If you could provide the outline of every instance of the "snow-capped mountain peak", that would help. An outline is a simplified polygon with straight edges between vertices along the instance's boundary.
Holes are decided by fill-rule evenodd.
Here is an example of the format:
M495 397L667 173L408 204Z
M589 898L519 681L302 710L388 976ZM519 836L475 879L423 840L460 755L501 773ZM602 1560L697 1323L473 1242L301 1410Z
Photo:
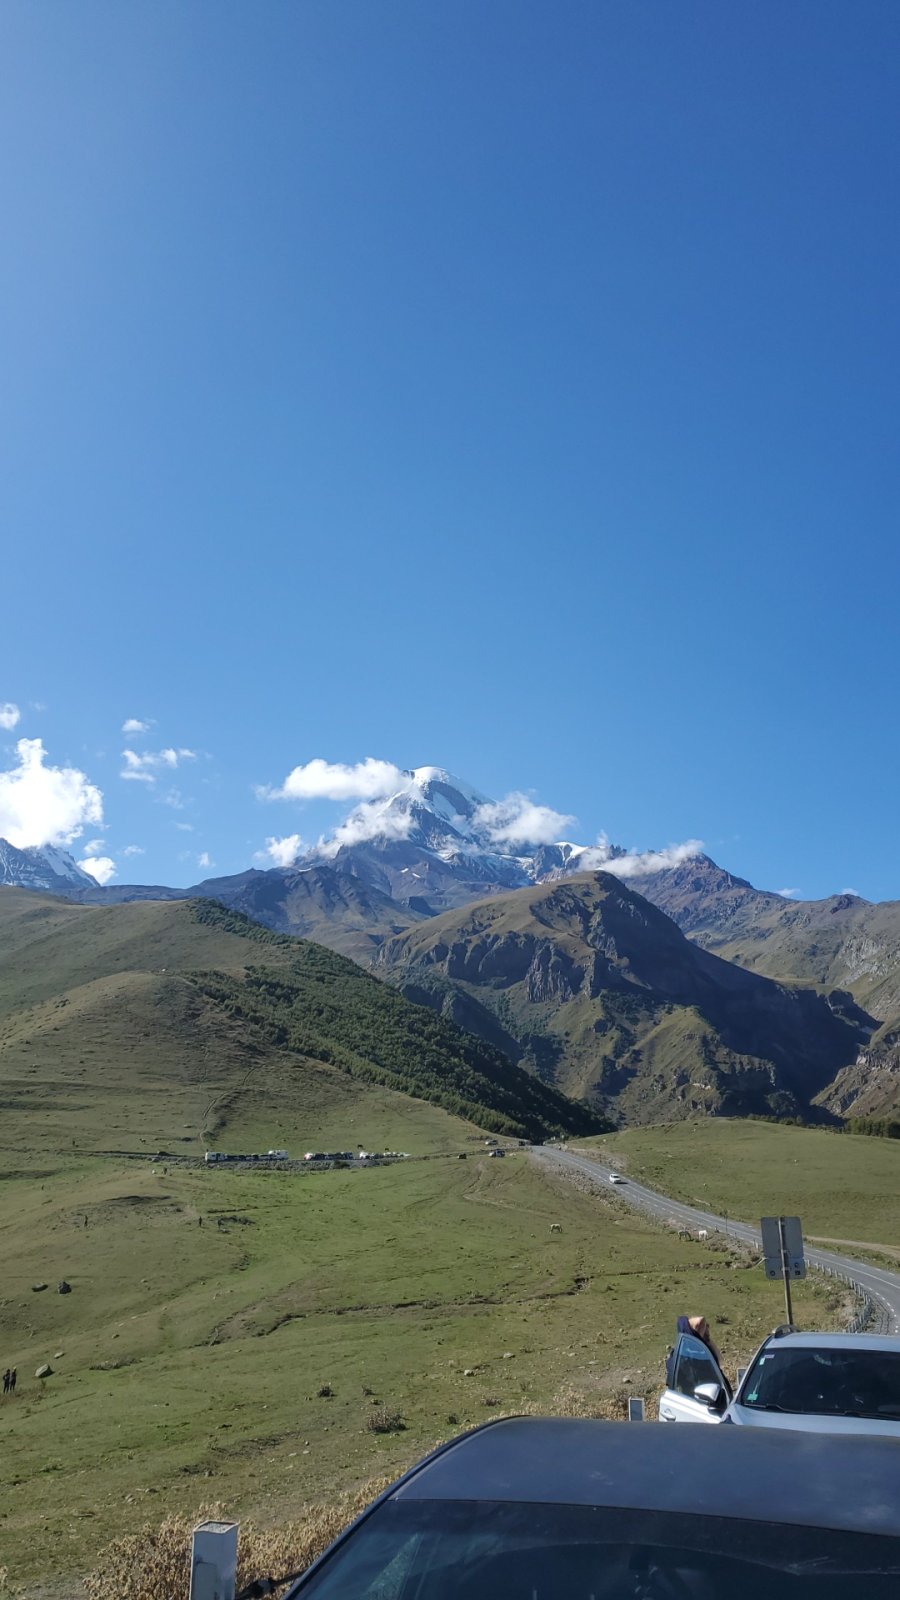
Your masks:
M0 884L56 893L63 893L72 888L96 888L96 880L83 870L68 852L55 845L33 846L19 849L0 837Z

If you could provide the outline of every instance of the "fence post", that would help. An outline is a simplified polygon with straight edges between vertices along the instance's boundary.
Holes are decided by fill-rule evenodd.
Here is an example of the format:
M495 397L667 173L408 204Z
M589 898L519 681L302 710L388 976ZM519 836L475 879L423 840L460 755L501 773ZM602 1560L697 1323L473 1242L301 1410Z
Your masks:
M210 1522L199 1524L193 1534L191 1567L190 1600L234 1600L236 1582L238 1535L238 1523Z

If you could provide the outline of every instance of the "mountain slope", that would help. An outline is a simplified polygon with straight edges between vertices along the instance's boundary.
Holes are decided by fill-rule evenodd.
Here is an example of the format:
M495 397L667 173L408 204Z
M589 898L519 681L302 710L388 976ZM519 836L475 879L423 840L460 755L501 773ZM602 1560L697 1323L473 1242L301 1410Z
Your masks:
M780 980L811 982L822 988L849 988L857 1000L883 1022L900 1013L900 901L873 904L847 892L818 901L797 901L752 887L703 856L669 871L630 879L632 886L667 913L692 939L726 958Z
M723 961L691 944L669 919L609 873L586 874L503 895L431 920L382 946L377 966L409 995L432 1004L513 1051L519 1060L572 1094L583 1095L619 1120L649 1120L709 1111L727 1114L803 1112L868 1039L872 1027L847 996L835 995L828 1001L809 989L789 989Z
M195 1134L210 1109L266 1084L277 1104L308 1094L310 1075L339 1097L345 1084L374 1085L425 1101L497 1131L539 1137L551 1130L582 1131L597 1120L530 1077L489 1046L399 995L350 961L318 945L270 933L250 920L208 902L142 903L100 908L72 906L14 889L0 892L0 1075L7 1133L21 1116L46 1117L81 1127L98 1143L114 1137L120 1141L166 1127L165 1100L183 1101Z
M253 919L269 929L315 940L365 965L385 936L401 933L418 920L418 914L360 879L322 864L311 866L248 872L236 877L203 881L192 892L192 896L210 898Z
M0 885L23 887L39 891L63 894L80 889L96 888L96 880L83 870L69 853L53 845L46 845L39 849L34 847L19 849L0 837Z

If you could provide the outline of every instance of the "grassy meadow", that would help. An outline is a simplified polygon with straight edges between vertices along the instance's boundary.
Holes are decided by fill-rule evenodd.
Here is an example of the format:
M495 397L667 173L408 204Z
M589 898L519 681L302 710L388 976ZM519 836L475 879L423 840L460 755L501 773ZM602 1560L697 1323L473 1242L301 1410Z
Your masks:
M900 1252L900 1141L751 1121L711 1120L632 1129L595 1139L577 1141L578 1147L601 1151L623 1170L680 1200L728 1212L736 1218L754 1222L762 1215L799 1214L807 1236L848 1247L848 1251Z
M299 1175L83 1160L0 1184L0 1243L5 1264L0 1361L18 1366L19 1392L0 1406L0 1541L13 1589L71 1593L70 1578L89 1572L106 1541L141 1524L214 1502L265 1525L291 1519L299 1506L401 1468L440 1438L502 1410L602 1399L631 1381L633 1393L658 1389L664 1348L678 1313L702 1307L734 1362L778 1316L771 1289L760 1275L699 1244L680 1242L629 1213L614 1196L593 1196L538 1172L524 1152L493 1162L460 1124L457 1142L471 1153L464 1163L449 1155L382 1169ZM370 1418L379 1407L399 1415L403 1429L383 1435L369 1431ZM802 1290L813 1320L830 1315L824 1291L811 1284ZM46 1360L54 1375L38 1381L34 1370ZM73 1285L70 1296L54 1292L62 1276Z

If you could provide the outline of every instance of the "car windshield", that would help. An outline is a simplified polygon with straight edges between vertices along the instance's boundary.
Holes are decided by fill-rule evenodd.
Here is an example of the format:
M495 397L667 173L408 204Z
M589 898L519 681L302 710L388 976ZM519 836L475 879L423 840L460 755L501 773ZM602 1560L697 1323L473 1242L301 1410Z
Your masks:
M761 1353L747 1377L739 1403L747 1408L817 1414L857 1416L888 1421L900 1418L900 1351L857 1348L769 1348Z
M299 1589L317 1600L721 1600L817 1600L856 1600L862 1582L867 1600L895 1597L900 1569L900 1541L884 1537L743 1520L561 1505L399 1500L382 1504Z

